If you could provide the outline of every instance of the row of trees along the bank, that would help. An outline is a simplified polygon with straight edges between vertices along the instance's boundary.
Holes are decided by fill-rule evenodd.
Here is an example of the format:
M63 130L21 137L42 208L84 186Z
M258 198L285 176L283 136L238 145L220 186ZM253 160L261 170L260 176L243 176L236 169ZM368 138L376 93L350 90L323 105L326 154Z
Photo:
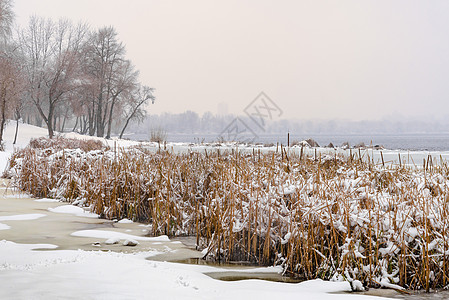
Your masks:
M111 25L93 31L86 23L74 24L66 19L57 21L34 16L30 18L27 27L13 29L14 14L11 0L0 0L0 36L1 40L0 57L0 141L2 141L3 128L7 119L15 119L18 123L20 119L31 124L47 127L49 136L53 137L55 132L67 129L86 134L109 138L114 131L122 136L130 121L143 118L147 104L154 101L153 89L140 83L138 71L126 56L125 45L118 39L116 30Z

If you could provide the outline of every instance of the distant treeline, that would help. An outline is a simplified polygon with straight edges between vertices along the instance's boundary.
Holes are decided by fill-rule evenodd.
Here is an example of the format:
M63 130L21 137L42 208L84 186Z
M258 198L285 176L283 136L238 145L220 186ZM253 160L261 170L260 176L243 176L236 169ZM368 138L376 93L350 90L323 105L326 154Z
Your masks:
M393 120L387 119L375 121L322 120L289 120L285 119L274 121L267 121L263 130L253 125L253 122L246 116L238 116L242 120L255 132L278 133L294 132L296 134L383 134L431 133L449 133L449 120L432 120L428 119L418 120ZM142 123L130 125L129 132L145 134L155 128L162 129L169 133L221 133L237 116L234 115L217 115L207 112L201 115L192 111L185 111L187 112L175 114L171 113L153 114L146 116Z

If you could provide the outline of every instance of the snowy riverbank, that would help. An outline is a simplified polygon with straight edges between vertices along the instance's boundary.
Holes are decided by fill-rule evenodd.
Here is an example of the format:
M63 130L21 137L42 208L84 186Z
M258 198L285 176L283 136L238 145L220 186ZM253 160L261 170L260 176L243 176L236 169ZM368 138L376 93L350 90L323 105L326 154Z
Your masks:
M274 297L286 298L309 297L322 299L339 298L366 298L363 294L328 294L346 292L351 290L348 282L326 282L314 280L296 284L277 283L255 280L248 280L236 282L225 282L213 279L205 274L211 272L224 272L220 268L147 261L147 257L163 254L164 250L157 246L157 243L169 242L163 237L156 241L142 237L130 237L139 242L138 248L146 242L154 243L131 253L119 253L105 246L106 241L115 238L89 225L84 228L65 232L66 240L86 239L87 248L60 250L63 246L58 244L50 231L43 234L48 227L44 224L52 213L69 212L87 220L99 220L94 218L85 218L79 208L63 206L57 202L35 202L45 206L32 213L15 208L7 211L4 204L0 214L1 225L0 236L0 271L0 298L35 299L78 298L83 297L95 299L130 299L141 298L162 299L185 298L223 299L234 298L253 298L270 299ZM258 151L258 148L238 145L195 145L183 144L168 144L164 151L182 152L195 151L212 151L218 147L221 151L237 149L250 152ZM18 147L24 147L31 137L45 136L45 130L23 125L20 130ZM34 236L41 235L41 240L31 238L20 240L21 230L14 237L6 233L22 227L24 235L29 228L40 229ZM108 141L110 147L124 147L138 144L136 141ZM14 147L6 143L7 152L2 153L0 164L4 165ZM122 243L130 239L126 230L115 236ZM95 250L97 239L106 252ZM145 146L159 152L159 145L150 144ZM265 148L260 151L276 151L275 147ZM23 201L33 201L33 199L19 198ZM300 151L300 148L291 148L290 151ZM77 137L77 134L66 134L70 137ZM43 225L32 227L38 222ZM8 128L5 138L8 142ZM64 218L60 217L63 228ZM128 222L122 222L123 227Z

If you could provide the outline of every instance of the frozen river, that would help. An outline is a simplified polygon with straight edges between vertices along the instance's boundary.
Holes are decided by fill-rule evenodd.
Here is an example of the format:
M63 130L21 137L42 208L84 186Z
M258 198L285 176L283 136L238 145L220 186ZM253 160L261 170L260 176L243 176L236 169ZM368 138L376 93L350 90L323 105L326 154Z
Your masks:
M299 135L294 133L290 133L290 142L303 140L311 138L317 141L320 146L327 146L330 142L336 146L340 146L346 142L353 146L363 142L367 145L381 145L387 149L442 151L449 151L449 133L445 134L335 134L331 135L327 134L303 134ZM167 133L167 142L186 142L190 143L207 142L217 142L219 134L183 134ZM278 143L287 144L287 134L271 134L261 133L257 135L255 142L264 144L273 143ZM149 140L149 134L130 134L125 137L136 140Z

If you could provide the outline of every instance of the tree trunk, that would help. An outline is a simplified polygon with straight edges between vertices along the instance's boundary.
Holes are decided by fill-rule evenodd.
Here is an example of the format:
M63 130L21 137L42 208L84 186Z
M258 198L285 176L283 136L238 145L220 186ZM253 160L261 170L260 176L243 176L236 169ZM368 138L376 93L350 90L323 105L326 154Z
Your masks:
M15 145L17 141L18 132L19 126L19 119L16 120L16 125L14 138L13 145Z
M72 132L76 132L75 131L78 125L79 119L78 115L76 118L76 122L72 130Z
M15 134L14 138L13 145L15 145L17 141L18 132L19 124L20 116L20 112L17 108L16 113L16 123Z
M55 130L57 130L58 126L57 128L57 117L55 117L57 116L53 117L53 121L52 125L53 123L52 128Z
M3 134L5 122L4 116L2 116L2 120L0 122L1 123L0 126L0 151L5 151L3 141Z
M46 120L49 137L51 139L53 138L54 134L54 125L53 127L54 120L54 116L53 114L54 110L54 106L51 102L49 105L49 110L47 120ZM44 119L45 121L45 118Z
M133 111L127 119L125 123L124 127L123 127L119 137L121 139L124 133L124 132L130 121L134 116L138 110L140 106L144 103L145 103L146 100L143 100L135 107Z
M128 125L130 120L131 120L131 117L127 119L124 126L121 131L119 138L120 139L122 139L122 137Z
M106 132L107 120L108 122L107 118L109 110L109 104L106 102L103 108L102 124L102 128L103 136L104 136ZM109 99L108 97L107 99Z
M104 135L104 130L102 117L103 113L103 97L101 93L98 100L98 105L96 113L96 127L97 137L103 137Z
M6 99L5 94L6 94L3 90L1 100L1 108L0 106L1 111L0 130L0 151L4 151L3 139L3 135L4 127L6 119L6 111L5 113L6 107Z
M97 119L96 127L97 137L103 137L104 135L104 127L101 121L99 120L102 118L98 118L100 119Z
M90 136L94 136L95 132L95 108L93 103L92 108L92 109L88 111L88 121L87 119L89 126L88 124L89 134Z
M52 139L54 136L54 132L52 122L48 122L47 126L49 138Z
M65 125L67 118L67 117L65 114L63 120L61 127L60 132L64 132Z
M41 127L42 127L43 123L43 120L41 116L37 115L35 117L35 122L36 126Z
M113 100L111 104L110 110L109 112L109 116L107 129L107 133L106 138L109 139L110 139L111 135L112 119L114 106L115 104L115 100Z
M88 132L90 129L90 127L89 116L84 116L84 114L81 118L80 125L82 135L83 134L88 134Z
M54 106L54 102L53 104L50 100L48 112L48 116L46 116L41 107L40 104L35 101L36 102L34 102L39 113L41 120L43 119L47 126L49 137L51 139L52 139L54 134L53 127L53 120Z

